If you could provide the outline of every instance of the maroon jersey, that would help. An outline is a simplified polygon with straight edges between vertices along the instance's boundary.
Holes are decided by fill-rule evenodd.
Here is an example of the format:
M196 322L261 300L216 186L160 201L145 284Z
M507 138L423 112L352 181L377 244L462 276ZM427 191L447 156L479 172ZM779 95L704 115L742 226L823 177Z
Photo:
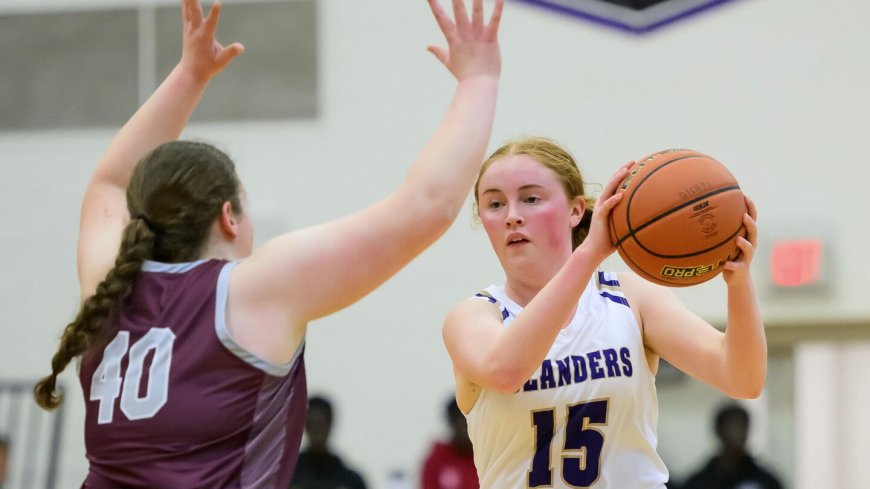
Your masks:
M235 262L203 260L191 263L169 264L146 261L130 296L111 321L107 340L82 358L79 375L86 403L85 441L90 470L82 487L99 489L132 488L288 488L298 455L307 409L307 394L302 343L291 361L284 365L272 364L242 349L230 336L225 321L229 276Z

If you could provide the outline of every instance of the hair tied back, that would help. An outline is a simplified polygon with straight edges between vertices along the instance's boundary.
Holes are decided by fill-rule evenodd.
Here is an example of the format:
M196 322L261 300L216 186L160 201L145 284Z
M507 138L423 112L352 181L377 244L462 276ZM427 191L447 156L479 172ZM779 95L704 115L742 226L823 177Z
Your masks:
M142 220L152 233L157 234L162 232L164 230L160 226L155 223L143 213L140 213L134 218Z

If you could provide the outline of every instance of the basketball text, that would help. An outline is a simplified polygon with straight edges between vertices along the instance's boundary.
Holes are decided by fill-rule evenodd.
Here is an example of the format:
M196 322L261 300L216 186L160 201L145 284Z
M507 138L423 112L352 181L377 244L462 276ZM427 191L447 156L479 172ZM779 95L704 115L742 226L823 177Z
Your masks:
M698 276L713 272L721 266L724 261L721 260L713 264L685 267L677 267L668 265L664 266L660 274L660 276L668 278L689 278Z
M696 183L690 186L679 192L679 198L686 200L706 192L710 190L713 186L707 181L703 182Z

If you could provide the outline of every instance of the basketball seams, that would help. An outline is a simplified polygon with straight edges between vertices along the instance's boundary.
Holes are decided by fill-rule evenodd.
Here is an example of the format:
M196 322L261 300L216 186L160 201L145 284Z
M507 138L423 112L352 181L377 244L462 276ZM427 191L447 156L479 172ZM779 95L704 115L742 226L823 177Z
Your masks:
M650 170L648 174L642 175L640 180L634 185L631 191L631 195L627 198L624 206L622 206L625 210L624 221L627 226L627 234L623 238L619 238L615 229L614 212L611 212L610 219L610 234L613 242L617 245L623 241L629 236L634 234L629 217L630 215L630 203L634 196L636 189L652 175L660 169L677 161L688 158L695 157L705 158L714 162L719 163L714 159L703 154L683 149L669 149L654 153L638 161L635 165L641 168L661 155L672 153L690 152L692 154L676 157L663 163ZM618 187L623 194L627 193L631 184L626 182L634 179L637 175L630 173Z
M647 272L640 267L638 263L631 259L630 255L624 254L621 255L623 259L630 263L632 271L648 280L661 285L672 286L681 286L692 285L677 282L673 282L667 281L657 276L655 276Z
M636 244L650 255L659 258L676 259L683 258L687 258L700 255L714 250L717 248L721 247L731 241L741 233L745 229L742 224L735 232L717 244L706 249L697 251L692 253L677 255L670 255L657 253L649 249L638 240L636 236L632 236ZM624 248L621 245L620 248Z
M639 160L638 167L621 183L619 191L631 194L609 216L609 235L622 257L634 272L647 280L661 285L683 287L702 283L719 274L723 263L740 251L732 241L746 231L741 220L738 224L729 218L728 224L737 224L736 230L729 232L720 226L725 222L720 222L719 232L728 236L714 243L705 243L701 237L686 237L690 241L681 243L682 215L691 220L697 217L702 219L710 212L709 216L731 215L738 211L736 199L742 197L742 191L733 174L716 159L692 150L664 150ZM668 247L667 253L651 250L648 246L656 246L658 239L679 240ZM677 162L699 157L697 162L674 166ZM679 199L669 193L678 191L684 184L686 191L680 191ZM700 250L691 250L688 244L705 247ZM644 219L640 224L632 223L632 216L636 220ZM706 191L702 195L691 196L696 191ZM721 211L715 211L719 204L726 205ZM696 180L694 176L707 175L711 176ZM698 205L690 215L684 213ZM711 204L710 210L701 210ZM659 158L667 161L656 162Z
M740 191L739 185L734 185L716 190L695 198L656 216L631 231L625 236L617 242L617 246L629 238L633 238L639 245L643 246L637 237L637 233L652 224L676 212L707 198L730 191ZM709 251L727 242L727 239L708 249L693 254L679 255L662 255L656 254L656 256L667 257L686 257ZM632 223L626 218L630 229ZM737 233L730 235L729 239L734 237ZM652 252L644 247L644 250ZM738 230L743 227L742 224Z
M626 236L619 240L619 242L623 241L628 235L633 235L639 230L673 211L675 208L665 212L642 224L636 229L633 228L632 223L630 219L632 202L638 189L656 173L664 168L682 160L690 158L699 158L708 160L713 162L719 164L716 160L705 155L697 153L680 156L664 162L653 168L640 179L632 189L629 197L625 205L625 221L628 227ZM628 187L623 192L629 192ZM648 161L648 158L642 161ZM682 205L676 209L682 208ZM663 154L663 151L658 154Z

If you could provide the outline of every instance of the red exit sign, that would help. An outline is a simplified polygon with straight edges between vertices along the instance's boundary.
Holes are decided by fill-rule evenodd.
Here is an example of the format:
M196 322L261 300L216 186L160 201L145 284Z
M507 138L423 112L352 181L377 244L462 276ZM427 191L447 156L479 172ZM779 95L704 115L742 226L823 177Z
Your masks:
M770 278L773 284L779 287L789 288L818 285L824 281L823 255L824 248L822 241L817 238L806 238L775 241L772 245L771 256Z

